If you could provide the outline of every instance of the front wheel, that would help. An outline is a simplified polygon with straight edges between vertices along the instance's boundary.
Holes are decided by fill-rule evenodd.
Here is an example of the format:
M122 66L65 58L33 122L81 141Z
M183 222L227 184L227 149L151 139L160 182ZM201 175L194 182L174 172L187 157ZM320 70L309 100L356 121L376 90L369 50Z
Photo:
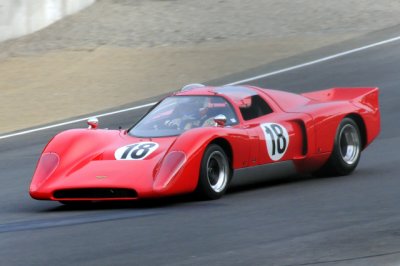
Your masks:
M335 138L333 150L331 155L327 163L315 174L328 176L335 175L347 175L354 171L357 166L361 156L362 144L359 127L357 125L351 118L344 118L339 125Z
M216 199L220 198L226 191L228 187L229 181L231 174L231 170L230 166L229 161L225 152L220 146L215 144L210 144L206 149L203 156L201 163L200 174L196 190L196 194L201 197L200 198L209 200Z

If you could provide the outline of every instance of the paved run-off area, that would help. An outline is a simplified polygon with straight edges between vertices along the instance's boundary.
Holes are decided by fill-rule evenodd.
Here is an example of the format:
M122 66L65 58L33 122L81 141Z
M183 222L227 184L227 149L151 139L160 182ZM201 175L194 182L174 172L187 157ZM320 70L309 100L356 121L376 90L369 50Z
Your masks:
M207 81L331 44L356 37L369 32L400 24L400 2L385 0L334 1L302 0L295 1L249 0L201 0L136 0L99 0L95 4L75 15L66 18L41 31L21 38L0 43L0 134L113 107L174 90L186 83Z

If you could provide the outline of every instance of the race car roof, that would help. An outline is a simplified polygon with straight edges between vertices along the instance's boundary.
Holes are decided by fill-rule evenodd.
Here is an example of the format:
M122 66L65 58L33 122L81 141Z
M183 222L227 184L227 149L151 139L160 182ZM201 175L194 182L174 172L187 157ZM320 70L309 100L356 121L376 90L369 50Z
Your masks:
M258 94L257 90L250 87L242 86L224 86L214 87L206 86L204 87L199 87L188 90L178 92L174 95L224 95L236 102L239 102L245 99Z

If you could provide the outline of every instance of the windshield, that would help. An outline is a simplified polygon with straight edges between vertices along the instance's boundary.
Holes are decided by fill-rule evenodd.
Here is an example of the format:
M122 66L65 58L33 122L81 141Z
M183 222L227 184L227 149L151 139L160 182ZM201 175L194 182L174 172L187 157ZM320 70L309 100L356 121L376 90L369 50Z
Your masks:
M217 96L172 96L165 99L160 103L136 124L129 132L130 135L141 137L160 137L180 135L185 131L194 128L211 126L215 126L214 117L221 114L227 116L226 126L237 124L237 117L232 107L223 97Z

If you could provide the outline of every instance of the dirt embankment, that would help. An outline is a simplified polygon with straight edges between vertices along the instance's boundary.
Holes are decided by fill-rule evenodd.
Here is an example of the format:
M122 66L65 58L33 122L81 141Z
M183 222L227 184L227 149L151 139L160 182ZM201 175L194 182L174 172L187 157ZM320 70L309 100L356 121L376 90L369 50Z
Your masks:
M334 43L355 37L372 31L399 24L400 2L385 0L381 1L361 0L350 3L346 0L331 1L307 0L290 1L252 0L173 0L99 0L95 4L75 15L66 18L41 31L18 39L0 43L0 134L120 105L176 89L186 83L206 81Z

